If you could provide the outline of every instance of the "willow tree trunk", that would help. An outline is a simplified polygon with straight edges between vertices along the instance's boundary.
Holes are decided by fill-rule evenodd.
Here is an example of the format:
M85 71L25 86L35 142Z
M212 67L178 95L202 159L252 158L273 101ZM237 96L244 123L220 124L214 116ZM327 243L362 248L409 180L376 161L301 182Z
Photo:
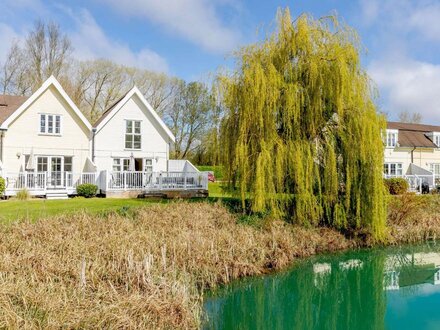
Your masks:
M355 32L344 25L340 25L334 17L317 20L305 15L292 22L289 10L278 14L278 29L263 42L246 47L238 53L236 70L231 74L220 77L224 106L228 111L222 129L223 158L229 181L239 189L242 200L250 196L253 211L270 211L273 215L286 217L295 223L310 224L324 223L343 229L367 229L377 240L384 237L386 210L382 175L383 159L383 144L380 133L385 124L384 118L378 114L372 99L372 91L369 78L360 65L358 37Z

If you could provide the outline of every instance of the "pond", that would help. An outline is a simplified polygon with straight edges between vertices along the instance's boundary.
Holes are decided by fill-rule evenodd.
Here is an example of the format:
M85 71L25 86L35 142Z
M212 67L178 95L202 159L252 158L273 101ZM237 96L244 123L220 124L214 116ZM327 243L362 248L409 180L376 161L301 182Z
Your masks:
M296 263L291 269L280 273L238 281L209 294L205 299L204 307L206 318L203 325L203 329L418 329L440 329L440 243L421 246L405 246L397 248L364 250L331 255L319 256Z

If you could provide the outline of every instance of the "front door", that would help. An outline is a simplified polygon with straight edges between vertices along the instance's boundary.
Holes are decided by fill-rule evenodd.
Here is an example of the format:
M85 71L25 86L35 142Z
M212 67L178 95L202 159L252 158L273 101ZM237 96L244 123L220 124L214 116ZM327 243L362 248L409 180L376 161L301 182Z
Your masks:
M50 174L49 172L50 179L49 183L50 183L51 188L59 188L63 187L63 179L62 164L63 158L61 157L51 157L50 168Z

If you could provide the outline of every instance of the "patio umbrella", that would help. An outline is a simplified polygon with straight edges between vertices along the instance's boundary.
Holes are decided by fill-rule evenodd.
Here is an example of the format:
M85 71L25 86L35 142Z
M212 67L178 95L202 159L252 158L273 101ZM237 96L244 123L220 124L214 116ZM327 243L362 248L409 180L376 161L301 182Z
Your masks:
M32 147L31 152L29 156L29 159L26 165L26 170L32 171L35 170L35 162L33 149Z
M132 153L130 157L129 164L129 171L135 171L135 159L133 153Z

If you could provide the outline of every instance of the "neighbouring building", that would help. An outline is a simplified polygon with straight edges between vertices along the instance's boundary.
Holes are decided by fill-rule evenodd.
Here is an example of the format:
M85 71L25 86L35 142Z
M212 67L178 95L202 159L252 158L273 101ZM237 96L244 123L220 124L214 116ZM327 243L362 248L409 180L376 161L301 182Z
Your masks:
M388 122L385 139L384 166L384 173L385 177L403 177L407 179L413 189L420 187L420 182L426 182L432 187L440 183L440 126L393 122Z

